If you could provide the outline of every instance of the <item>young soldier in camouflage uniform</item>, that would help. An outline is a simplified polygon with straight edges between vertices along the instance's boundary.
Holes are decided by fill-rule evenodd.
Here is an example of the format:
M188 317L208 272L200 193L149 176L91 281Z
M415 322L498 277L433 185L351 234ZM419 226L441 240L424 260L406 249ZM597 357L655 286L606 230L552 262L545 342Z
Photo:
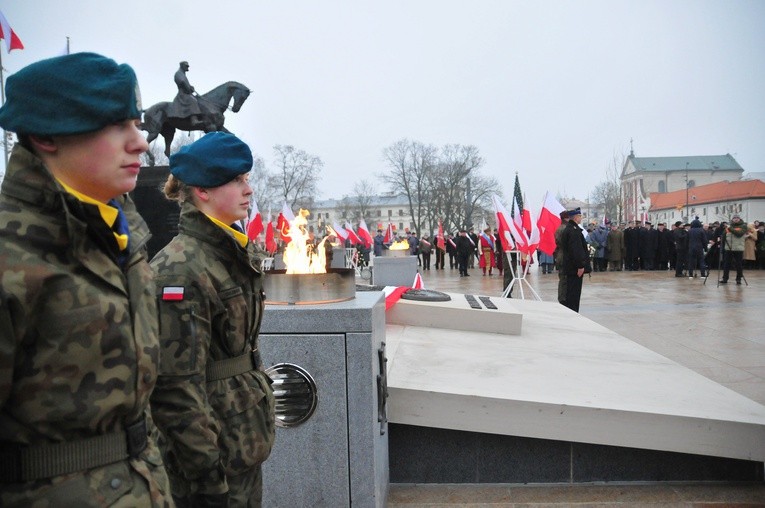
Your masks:
M159 381L152 397L152 411L165 439L161 442L177 506L260 506L262 497L261 463L268 457L275 435L273 393L268 376L262 372L257 340L264 304L259 254L245 235L230 225L247 217L251 193L246 179L254 161L248 146L231 134L217 132L208 134L170 157L171 174L165 186L166 197L180 201L181 207L179 233L152 261L160 304L161 364Z
M156 381L159 358L154 284L144 247L150 232L126 193L134 188L140 167L139 156L148 147L138 125L142 109L134 70L97 54L79 53L36 62L7 79L7 102L0 110L0 126L19 135L19 143L14 147L0 195L0 440L0 506L172 506L168 480L156 442L157 433L148 410L150 394Z

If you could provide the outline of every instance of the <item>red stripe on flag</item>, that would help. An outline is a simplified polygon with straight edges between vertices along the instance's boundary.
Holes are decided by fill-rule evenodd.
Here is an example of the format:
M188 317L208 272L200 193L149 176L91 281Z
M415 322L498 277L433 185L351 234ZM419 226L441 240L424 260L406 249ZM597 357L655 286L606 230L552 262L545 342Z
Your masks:
M183 300L184 296L184 287L163 287L162 300L165 301L179 301Z
M385 300L386 304L386 311L396 304L403 294L413 288L401 286L394 289L391 294L387 296Z

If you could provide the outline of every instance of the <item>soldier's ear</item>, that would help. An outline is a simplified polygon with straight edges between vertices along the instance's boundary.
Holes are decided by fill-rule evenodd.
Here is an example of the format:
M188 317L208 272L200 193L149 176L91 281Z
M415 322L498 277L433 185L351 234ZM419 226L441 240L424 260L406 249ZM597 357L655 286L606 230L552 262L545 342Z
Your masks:
M198 187L192 187L192 191L194 196L201 202L206 203L210 200L210 194L206 188Z
M51 154L56 152L57 146L52 136L46 136L30 135L29 140L31 144L33 149L39 153L44 153Z

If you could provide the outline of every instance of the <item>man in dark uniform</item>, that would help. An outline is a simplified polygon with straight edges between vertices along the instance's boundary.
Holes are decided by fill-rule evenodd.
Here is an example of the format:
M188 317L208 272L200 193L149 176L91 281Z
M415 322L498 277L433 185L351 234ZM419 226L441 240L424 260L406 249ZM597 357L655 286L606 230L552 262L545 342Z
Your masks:
M630 271L639 270L640 266L639 261L640 252L639 254L640 241L639 237L640 221L636 220L624 231L625 253L625 269Z
M565 229L569 218L567 210L560 213L561 223L554 233L556 247L553 253L555 266L558 271L559 282L558 287L558 302L565 305L566 291L566 278L563 269L563 259L562 234Z
M578 313L579 309L583 278L586 266L589 260L589 255L586 241L579 226L582 220L581 209L568 210L569 219L561 235L561 242L560 247L563 252L563 271L566 277L566 299L564 305Z
M467 235L471 243L472 251L471 255L468 260L469 268L474 268L475 262L478 257L478 247L479 249L478 237L475 233L473 228L471 227Z
M456 238L452 234L448 234L446 240L446 253L449 255L450 269L452 269L456 266L458 266L456 246Z
M639 243L640 265L643 270L653 270L656 251L658 247L658 234L650 222L646 221L644 227L639 230Z
M664 271L668 269L670 247L673 243L672 238L672 234L665 228L665 223L662 222L658 224L657 235L657 244L655 269Z
M676 254L675 271L675 277L684 277L684 272L687 268L688 246L688 234L685 225L680 221L676 221L674 225L673 236L673 240Z
M469 258L473 256L473 246L468 237L466 229L461 229L459 235L456 239L456 250L457 254L459 271L461 277L469 276L468 269Z

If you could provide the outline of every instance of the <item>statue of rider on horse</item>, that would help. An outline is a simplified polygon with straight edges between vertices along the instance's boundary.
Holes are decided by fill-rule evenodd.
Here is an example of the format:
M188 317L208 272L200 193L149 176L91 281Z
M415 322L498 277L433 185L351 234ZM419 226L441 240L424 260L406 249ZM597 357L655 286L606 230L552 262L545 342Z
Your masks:
M199 130L206 132L222 131L229 132L224 126L225 119L223 113L227 109L237 113L250 93L250 89L240 83L232 81L222 84L204 95L198 95L186 76L189 66L188 62L182 61L174 77L179 92L172 102L161 102L150 107L144 113L144 120L140 127L148 132L147 142L151 143L161 134L165 141L165 153L169 158L171 145L176 129L188 131ZM147 151L151 166L155 162L152 153ZM233 97L233 104L229 109L229 103Z

